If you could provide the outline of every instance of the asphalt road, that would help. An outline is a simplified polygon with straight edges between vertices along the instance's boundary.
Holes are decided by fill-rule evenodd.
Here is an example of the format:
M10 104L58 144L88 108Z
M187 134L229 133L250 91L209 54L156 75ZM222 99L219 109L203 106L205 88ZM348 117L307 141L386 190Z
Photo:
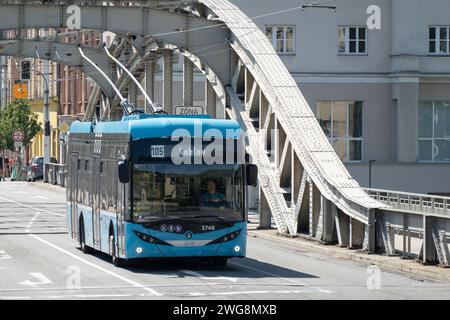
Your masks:
M232 259L225 270L202 264L173 262L140 262L124 269L114 267L107 256L102 254L84 255L73 240L66 234L65 202L65 191L55 191L37 184L14 182L0 182L0 299L281 299L450 299L450 284L410 278L404 275L381 271L375 267L368 268L357 263L338 259L316 252L299 252L266 240L249 238L248 245L248 257L244 259Z

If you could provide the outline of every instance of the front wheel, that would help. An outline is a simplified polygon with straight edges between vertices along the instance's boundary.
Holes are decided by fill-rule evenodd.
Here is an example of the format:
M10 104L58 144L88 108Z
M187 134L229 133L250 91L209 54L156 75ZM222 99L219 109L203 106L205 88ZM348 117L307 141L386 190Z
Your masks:
M226 258L219 258L221 259L216 259L212 260L213 265L216 266L221 267L225 267L227 264L228 259Z

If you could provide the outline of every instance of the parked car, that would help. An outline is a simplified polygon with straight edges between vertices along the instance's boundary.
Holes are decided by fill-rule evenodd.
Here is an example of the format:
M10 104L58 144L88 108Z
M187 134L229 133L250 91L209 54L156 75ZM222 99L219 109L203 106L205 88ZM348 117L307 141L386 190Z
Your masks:
M29 166L28 166L26 179L28 182L35 181L39 179L43 179L43 173L44 157L34 157L30 162ZM51 163L58 163L56 159L52 157L51 159Z

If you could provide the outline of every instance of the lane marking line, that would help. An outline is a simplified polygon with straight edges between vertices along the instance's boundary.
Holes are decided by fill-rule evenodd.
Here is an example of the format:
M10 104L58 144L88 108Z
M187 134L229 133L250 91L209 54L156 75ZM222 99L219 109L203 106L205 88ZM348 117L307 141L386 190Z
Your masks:
M49 200L49 198L44 196L35 196L31 197L34 199L38 199Z
M30 229L36 220L37 218L40 214L40 212L36 212L32 219L29 222L26 228L26 232L30 232Z
M19 205L19 206L24 207L29 209L38 210L41 212L47 213L50 214L61 217L62 217L66 216L64 214L60 214L53 212L45 210L35 208L35 207L30 206L17 202L13 200L8 199L0 196L0 200L1 199L5 201Z
M229 263L234 265L248 269L256 272L268 275L268 276L277 278L293 283L304 286L306 286L305 284L292 279L286 278L271 272L262 270L249 266L234 262L230 261Z
M54 283L44 275L41 273L33 272L28 274L30 275L38 280L38 282L34 282L30 280L26 280L19 283L19 285L35 287L37 287L40 285L42 285Z
M276 290L272 291L266 290L252 290L244 291L222 292L195 292L187 293L173 294L176 295L189 296L193 297L214 296L229 296L233 295L254 294L294 294L309 293L313 293L317 291L308 290L306 287L304 290Z
M97 265L82 258L66 250L59 247L48 241L43 239L35 234L30 234L30 236L43 243L81 262L105 273L132 285L135 287L140 288L148 292L154 296L162 296L162 294L153 289L141 284L121 275L115 273L109 270Z
M203 280L226 280L235 283L238 281L238 278L227 277L219 276L207 276L198 272L190 270L179 270L180 272L196 277L200 278Z
M262 270L249 266L230 261L229 263L232 264L257 272L281 279L295 284L307 287L313 288L321 292L322 293L332 293L332 291L313 286L308 285L289 278L286 278L271 272Z
M118 298L131 297L134 295L130 294L96 294L98 295L91 294L93 295L85 294L80 294L76 295L64 295L50 296L46 298L53 299L61 299L80 298L84 298L82 299L91 298Z
M13 258L7 253L3 250L0 250L0 260L4 260L11 259Z

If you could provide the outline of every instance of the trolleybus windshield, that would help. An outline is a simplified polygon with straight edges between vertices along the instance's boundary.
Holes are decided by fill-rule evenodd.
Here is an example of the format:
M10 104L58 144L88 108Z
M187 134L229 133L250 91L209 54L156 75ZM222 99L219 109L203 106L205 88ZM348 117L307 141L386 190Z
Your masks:
M132 170L132 200L133 222L138 223L149 223L163 219L209 219L214 218L229 222L243 221L244 217L243 202L243 191L242 166L236 164L232 165L196 165L188 166L168 164L134 164Z

